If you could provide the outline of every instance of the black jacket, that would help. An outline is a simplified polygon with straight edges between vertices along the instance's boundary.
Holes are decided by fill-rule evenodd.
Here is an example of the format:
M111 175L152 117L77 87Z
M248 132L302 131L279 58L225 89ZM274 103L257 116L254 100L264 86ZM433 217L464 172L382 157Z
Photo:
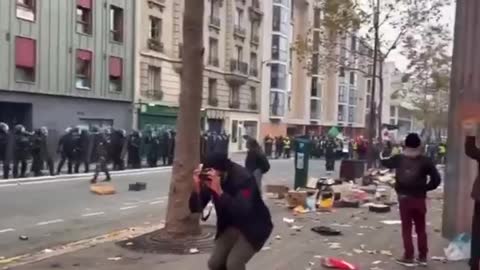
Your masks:
M268 160L266 156L263 152L259 151L248 151L247 156L245 162L245 166L248 171L252 173L259 168L264 174L270 170L270 165Z
M191 196L190 201L190 209L192 213L201 213L210 200L213 201L217 215L217 239L228 227L234 227L239 230L257 251L261 249L271 234L273 227L270 213L267 207L263 201L255 180L251 174L246 169L239 165L232 162L227 171L227 177L222 181L223 194L219 197L211 192L206 186L202 188L200 194L194 192Z
M427 157L422 155L417 151L410 151L407 148L404 154L396 155L388 159L381 160L381 164L388 169L400 169L403 159L412 159L416 160L419 167L419 177L414 185L405 185L398 179L401 174L398 170L396 172L396 176L395 189L398 194L408 196L421 198L425 198L427 192L434 190L441 184L441 177L432 160ZM430 177L430 181L428 181L428 176Z
M465 152L467 156L475 160L479 163L477 175L472 190L471 197L476 201L480 201L480 150L476 145L476 138L472 136L468 136L466 139L465 146Z

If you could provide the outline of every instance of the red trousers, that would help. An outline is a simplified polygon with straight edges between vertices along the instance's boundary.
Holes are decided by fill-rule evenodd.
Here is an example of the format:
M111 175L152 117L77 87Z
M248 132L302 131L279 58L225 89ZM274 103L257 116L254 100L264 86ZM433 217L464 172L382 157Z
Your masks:
M419 259L426 259L428 254L428 246L426 228L426 215L427 211L426 206L426 198L403 197L399 194L399 199L400 215L402 223L402 236L405 250L404 257L407 259L414 259L415 252L413 242L412 229L414 224L418 240Z

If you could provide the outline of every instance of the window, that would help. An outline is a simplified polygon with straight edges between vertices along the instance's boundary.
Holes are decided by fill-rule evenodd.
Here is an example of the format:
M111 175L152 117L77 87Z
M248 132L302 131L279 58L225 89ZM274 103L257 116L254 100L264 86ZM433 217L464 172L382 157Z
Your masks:
M35 21L35 0L16 0L16 14L17 18L30 21Z
M274 6L273 9L273 31L280 32L283 34L287 35L289 34L289 30L290 18L288 11L284 8L279 6Z
M257 54L252 52L250 55L250 75L256 77L258 76L258 61Z
M356 95L355 90L354 88L350 88L349 91L349 104L352 105L356 105Z
M237 62L244 62L242 61L243 59L243 47L241 46L236 46L236 51L237 53L236 58Z
M159 96L154 94L161 92L161 68L159 67L153 66L149 66L148 69L148 90L152 92L153 92L153 96Z
M354 72L350 72L350 85L355 85L355 73Z
M123 9L120 8L112 5L110 7L110 35L111 40L118 42L122 42L123 40Z
M346 120L346 106L344 105L338 105L338 121L341 122L345 122Z
M243 26L243 13L244 13L242 9L238 8L237 8L236 12L236 16L235 21L236 26L241 26L239 27Z
M239 108L240 106L240 90L238 86L234 87L231 87L230 92L230 107L233 108Z
M76 80L75 85L77 89L90 89L91 87L91 78L92 62L91 64L92 58L92 54L90 51L84 50L77 50L76 55Z
M157 41L161 41L162 25L162 20L159 18L152 16L150 16L150 24L149 39Z
M319 100L311 100L310 103L310 118L313 119L321 119L321 101Z
M91 5L91 0L77 0L76 19L76 29L78 33L89 35L92 34L92 26Z
M209 41L209 48L208 63L211 65L219 67L218 52L218 40L214 38L210 38Z
M287 74L286 65L275 63L274 63L270 65L271 71L271 88L286 90L287 84Z
M252 105L256 105L257 103L257 99L256 88L254 87L250 87L250 104Z
M123 66L123 62L121 58L111 56L110 58L109 69L110 73L109 77L110 85L110 91L117 92L123 91L122 90L122 82Z
M238 141L238 120L232 120L231 133L232 143L237 143Z
M251 40L256 43L259 43L259 22L255 20L254 19L251 23Z
M345 68L344 67L340 67L339 70L339 76L341 77L345 77Z
M367 80L366 99L366 109L369 109L370 108L371 100L371 92L372 82L371 80Z
M396 110L395 106L390 106L390 115L391 117L395 117L396 115Z
M319 8L315 8L314 11L314 27L316 28L320 28L321 26L321 9Z
M212 18L219 18L220 16L220 11L219 0L211 0L210 3L210 13Z
M357 47L357 39L355 35L352 35L351 38L351 49L352 51L356 51Z
M366 89L367 94L371 94L372 82L371 80L367 80L367 91Z
M318 93L318 87L317 89L318 82L318 78L316 77L312 77L311 84L311 97L317 97Z
M276 91L272 91L271 93L270 91L270 114L273 116L284 116L285 112L285 93Z
M36 41L32 39L28 38L20 37L16 37L15 44L15 57L16 65L15 76L17 81L24 82L34 82L35 80L36 53Z
M211 77L208 81L208 95L209 101L213 101L212 100L217 98L217 80L215 79L211 79ZM212 105L211 103L210 105Z
M350 106L348 110L348 122L350 123L354 123L355 121L355 117L354 119L355 113L355 108L354 106Z
M347 91L345 86L344 85L340 85L339 87L338 96L338 102L341 103L347 103L347 94L346 90Z
M294 4L294 0L291 0L290 9L291 13L290 14L290 18L293 22L294 18L294 13L295 9Z
M274 34L273 36L272 34L272 60L288 61L289 58L288 54L289 50L289 46L288 39L282 36Z

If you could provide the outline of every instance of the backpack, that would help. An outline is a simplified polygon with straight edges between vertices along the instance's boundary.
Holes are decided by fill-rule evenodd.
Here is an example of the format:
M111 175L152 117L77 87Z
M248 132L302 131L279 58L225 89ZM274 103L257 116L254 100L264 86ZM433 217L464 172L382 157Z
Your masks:
M400 156L399 165L396 171L396 181L403 186L410 187L418 186L419 180L423 177L422 173L423 169L421 159L420 157L414 158L410 158L402 155Z

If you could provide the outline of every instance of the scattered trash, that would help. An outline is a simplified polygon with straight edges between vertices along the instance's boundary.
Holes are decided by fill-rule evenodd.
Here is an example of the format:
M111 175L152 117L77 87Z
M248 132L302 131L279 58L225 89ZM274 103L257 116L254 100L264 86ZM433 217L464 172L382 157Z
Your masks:
M300 230L301 232L301 228L302 230L304 226L301 226L295 225L291 227L291 229L299 232Z
M361 202L357 201L339 200L334 202L334 207L339 208L360 208L360 203Z
M309 210L305 208L304 207L303 205L299 205L297 206L293 209L294 213L299 214L304 214L309 212Z
M276 240L280 240L283 238L279 235L276 235L275 238Z
M261 249L262 251L266 251L271 250L271 247L270 246L266 246Z
M342 270L358 270L358 268L351 264L343 260L335 258L328 257L326 258L322 258L321 260L322 266L335 269Z
M401 225L402 221L401 223L401 220L385 220L380 222L383 224L388 225Z
M353 252L357 253L355 254L360 254L364 253L364 251L360 249L353 249Z
M328 243L329 249L335 250L340 249L341 249L341 247L340 243L334 242L330 243Z
M8 264L13 262L22 258L22 256L15 256L17 257L13 257L4 259L0 259L0 265L4 264Z
M111 257L107 259L110 261L118 261L122 260L122 257L116 256L118 257Z
M283 219L283 223L284 222L288 224L292 224L296 221L293 219L284 217Z
M129 184L129 191L141 191L146 189L146 186L147 184L143 182L137 182L133 184Z
M200 252L198 248L190 248L189 251L190 254L198 254Z
M350 257L354 256L353 255L353 253L347 252L342 252L339 254L344 255Z
M310 196L308 197L307 197L306 201L306 205L308 209L308 210L312 211L316 211L317 207L316 206L316 196Z
M438 256L434 256L431 258L433 261L437 261L445 263L447 262L447 258L446 257Z
M124 245L128 246L132 246L133 244L133 242L128 242Z
M349 224L344 224L334 223L332 224L331 225L331 226L338 227L349 228L353 226Z
M470 259L470 253L471 249L470 245L471 239L469 235L465 234L460 234L450 243L448 247L444 249L447 260L452 261L460 261Z
M329 227L323 226L316 226L311 229L312 231L324 236L338 236L342 235L342 232L338 230L333 229Z
M380 253L381 255L392 256L393 256L393 253L391 251L385 250L381 250Z
M54 251L51 249L47 249L49 248L45 249L42 251L45 253L51 253Z
M387 213L391 211L391 207L387 205L383 204L373 204L369 206L369 210L370 212L379 213Z
M357 236L364 236L364 233L357 233Z
M379 260L377 261L372 262L372 265L377 265L382 263L383 262Z
M20 235L19 238L20 240L25 241L29 240L29 237L25 235Z

